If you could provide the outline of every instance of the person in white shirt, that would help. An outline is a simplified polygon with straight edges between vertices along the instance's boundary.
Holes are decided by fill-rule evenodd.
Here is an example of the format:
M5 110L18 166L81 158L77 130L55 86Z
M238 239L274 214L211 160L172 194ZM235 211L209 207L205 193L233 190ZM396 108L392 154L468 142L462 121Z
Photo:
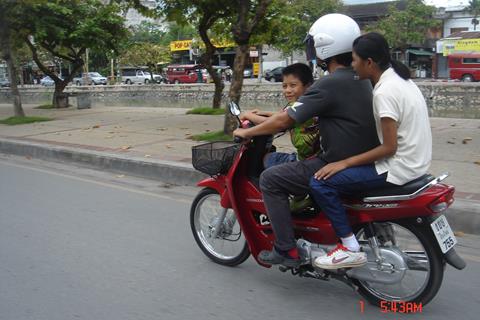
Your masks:
M331 269L362 266L366 262L366 258L359 250L359 244L349 224L346 213L340 200L340 194L353 194L357 191L380 188L390 185L403 185L425 174L430 166L432 150L432 139L427 107L422 93L410 78L409 68L397 61L391 60L388 43L384 37L377 33L368 33L357 38L353 44L353 67L360 79L369 79L374 86L373 95L373 108L380 145L366 152L340 161L329 163L316 172L310 183L312 196L330 220L342 243L326 255L317 258L314 263L318 268Z

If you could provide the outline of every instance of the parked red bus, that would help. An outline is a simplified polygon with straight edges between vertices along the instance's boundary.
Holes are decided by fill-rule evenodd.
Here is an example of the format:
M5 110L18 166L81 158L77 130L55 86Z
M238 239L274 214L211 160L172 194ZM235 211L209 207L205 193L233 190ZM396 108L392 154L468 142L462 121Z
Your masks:
M449 78L461 80L467 82L480 81L480 53L462 54L456 53L458 54L452 54L448 56Z

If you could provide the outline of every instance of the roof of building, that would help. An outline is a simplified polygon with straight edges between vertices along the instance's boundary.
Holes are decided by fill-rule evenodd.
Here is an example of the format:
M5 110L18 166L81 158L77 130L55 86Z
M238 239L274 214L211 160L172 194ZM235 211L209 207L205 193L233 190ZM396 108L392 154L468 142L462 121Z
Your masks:
M374 3L355 5L348 5L344 7L344 13L350 16L355 19L373 17L382 17L387 15L390 6L394 5L397 9L402 10L406 9L407 1L405 0L401 0L399 1L395 1Z
M452 34L447 37L443 38L444 39L479 39L480 37L480 31L460 31L462 32L457 32Z

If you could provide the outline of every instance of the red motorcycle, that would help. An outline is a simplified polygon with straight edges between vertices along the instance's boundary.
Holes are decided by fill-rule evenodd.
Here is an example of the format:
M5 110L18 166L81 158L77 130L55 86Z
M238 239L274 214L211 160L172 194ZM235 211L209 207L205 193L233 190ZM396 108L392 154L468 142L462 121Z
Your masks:
M425 305L432 300L440 288L446 263L460 270L466 266L464 260L457 255L454 248L457 241L445 217L441 215L454 201L454 187L441 183L449 174L443 174L438 177L426 175L405 185L388 189L367 191L353 198L343 199L349 218L363 251L367 253L368 263L362 267L333 270L322 270L311 265L315 258L327 252L339 242L330 222L321 210L313 206L292 214L297 243L302 263L298 268L279 267L282 272L290 271L294 275L322 280L337 279L352 287L371 303L378 306L387 302L415 303ZM225 142L214 142L192 147L192 162L194 168L212 176L199 182L198 186L204 187L193 201L190 214L190 223L195 240L205 255L218 264L233 266L243 263L251 254L261 266L270 267L258 261L257 256L263 250L272 250L274 236L259 188L259 176L263 169L262 161L264 154L270 150L272 136L258 136L245 143ZM238 117L240 110L236 104L230 103L230 112Z

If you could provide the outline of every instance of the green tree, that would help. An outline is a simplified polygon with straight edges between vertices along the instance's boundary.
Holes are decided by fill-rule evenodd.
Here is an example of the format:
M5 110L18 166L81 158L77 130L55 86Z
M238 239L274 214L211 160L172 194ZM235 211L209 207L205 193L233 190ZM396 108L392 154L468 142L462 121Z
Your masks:
M429 30L440 25L440 21L433 19L433 15L436 9L432 6L425 5L422 0L407 0L407 5L405 10L399 10L393 5L389 7L388 16L382 19L375 26L370 26L369 30L375 30L383 34L391 46L400 50L404 56L404 54L406 49L412 44L421 44L426 40L426 36Z
M124 20L120 15L120 8L116 3L104 4L97 0L58 0L54 1L39 0L31 2L19 1L21 8L21 15L15 18L24 40L32 52L33 59L41 70L55 81L55 89L52 103L56 107L65 107L65 101L63 91L66 86L81 69L84 64L83 56L88 48L95 50L117 50L120 40L126 37L127 31L124 27ZM71 65L71 72L62 81L54 71L50 70L40 58L40 52L48 52L52 57L58 58Z
M157 70L157 65L162 64L166 64L170 62L171 58L170 52L168 47L163 46L150 43L135 43L130 46L120 57L120 61L121 65L140 66L146 65L150 73L151 79L151 83L154 83L153 73Z
M479 23L478 17L480 13L480 0L470 0L468 8L473 15L472 23L474 27L474 30L476 30L476 28Z
M232 79L229 92L229 97L232 101L239 102L243 84L243 73L248 57L252 36L262 32L260 25L267 15L267 11L273 0L228 0L224 1L204 0L187 1L183 0L163 0L160 5L169 20L177 21L180 25L184 21L193 21L205 46L205 53L202 60L215 83L216 91L214 101L214 107L219 106L223 85L211 66L214 53L216 49L211 40L212 34L217 38L230 38L237 44ZM224 128L225 134L231 134L235 125L235 119L226 113Z
M296 51L304 51L304 45L303 41L312 24L323 15L340 11L342 7L342 0L325 0L321 1L315 0L274 0L269 8L265 18L261 23L259 29L264 32L254 37L254 42L261 43L267 43L279 50L285 55L289 55Z
M198 33L205 47L204 52L201 57L202 64L205 66L215 85L215 89L212 108L219 108L221 103L222 94L224 87L222 80L219 75L213 67L213 61L216 48L212 41L212 29L217 22L221 19L229 17L233 14L233 1L203 0L162 0L162 7L167 18L171 21L175 21L180 24L186 25L189 22L195 25Z
M143 21L138 25L131 27L131 35L128 40L128 42L133 43L147 43L158 44L162 43L163 38L165 37L166 33L158 24L148 21Z
M251 44L252 36L263 31L260 27L261 22L265 19L269 6L272 4L272 0L259 0L255 1L245 0L234 1L234 14L231 27L233 39L237 45L234 62L232 79L229 92L229 99L239 104L243 85L243 73L249 54L249 48ZM225 115L224 130L225 134L231 135L236 126L236 119L227 111Z
M169 21L166 32L160 43L167 46L173 41L180 40L189 40L198 37L198 33L195 28L195 27L191 25L188 21L185 21L180 24L174 21Z
M8 71L12 95L13 96L14 116L19 117L24 117L25 115L22 107L21 98L17 85L18 81L18 72L15 64L14 35L16 28L13 19L18 13L18 7L17 2L12 0L8 1L1 0L0 3L0 44L1 58L6 62Z

